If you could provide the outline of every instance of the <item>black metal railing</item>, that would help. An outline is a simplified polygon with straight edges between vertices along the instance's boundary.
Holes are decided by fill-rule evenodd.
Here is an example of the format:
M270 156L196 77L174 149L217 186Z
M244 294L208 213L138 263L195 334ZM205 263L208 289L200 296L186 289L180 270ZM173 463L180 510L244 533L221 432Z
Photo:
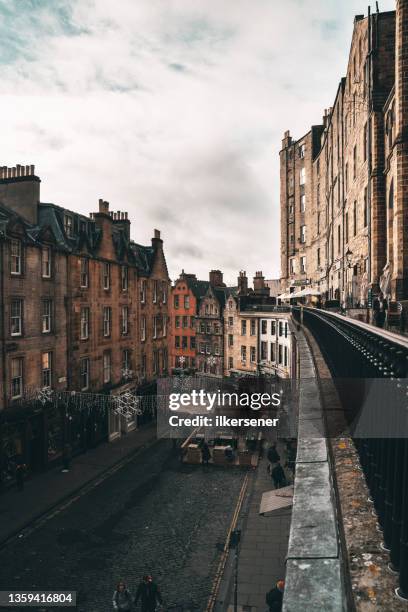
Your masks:
M407 400L408 352L408 339L357 321L351 320L339 315L315 309L293 307L293 317L298 323L302 322L313 334L326 360L338 389L345 411L349 410L350 393L347 398L347 386L353 388L353 395L359 386L366 387L368 379L391 379L395 383L392 387L394 395L389 397L389 403L383 408L391 414L395 403ZM404 416L400 437L353 437L360 459L361 464L384 538L384 549L390 552L390 569L399 574L399 587L396 594L403 599L408 599L408 441L407 428L408 416Z

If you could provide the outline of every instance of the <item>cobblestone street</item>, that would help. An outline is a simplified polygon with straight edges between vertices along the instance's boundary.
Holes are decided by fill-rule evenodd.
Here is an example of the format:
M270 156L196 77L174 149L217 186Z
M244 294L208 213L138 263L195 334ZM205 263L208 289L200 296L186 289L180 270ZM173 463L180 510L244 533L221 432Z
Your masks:
M51 518L26 537L13 540L0 551L1 576L0 590L78 590L78 610L85 612L103 612L112 610L111 599L117 579L124 578L133 594L142 575L151 572L162 590L166 604L193 600L199 610L204 610L211 588L212 580L245 473L243 470L180 465L172 453L170 441L162 440L152 449L144 451L112 476Z

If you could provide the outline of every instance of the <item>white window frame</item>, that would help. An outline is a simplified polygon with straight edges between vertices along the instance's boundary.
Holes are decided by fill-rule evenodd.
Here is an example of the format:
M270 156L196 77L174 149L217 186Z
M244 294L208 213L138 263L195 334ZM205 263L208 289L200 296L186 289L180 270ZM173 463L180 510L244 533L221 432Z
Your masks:
M121 268L121 283L122 291L127 291L128 289L128 266L124 265L122 265Z
M140 321L140 330L141 340L143 343L146 339L146 316L144 315L142 315Z
M22 275L22 244L21 240L16 239L12 239L10 243L10 263L11 267L10 269L12 275L18 276Z
M89 259L81 256L80 261L80 287L83 288L88 288L89 280Z
M301 185L305 185L306 183L306 169L307 168L303 167L300 169L299 178L299 184Z
M72 238L73 236L73 219L72 215L66 214L64 212L64 231L67 237Z
M110 351L107 351L103 353L103 380L104 384L107 384L111 382L112 373L111 371L112 367L111 360L111 355Z
M18 337L22 336L23 330L23 300L20 298L12 299L10 307L10 332L12 337ZM17 327L18 327L18 331L13 332L13 322L18 322ZM14 313L14 306L18 306L17 310Z
M22 397L23 391L23 375L24 365L22 357L16 357L11 359L10 368L10 391L11 399L16 399ZM14 374L13 369L13 365L18 362L19 369L17 375L12 375ZM18 381L18 393L14 393L16 381Z
M42 332L43 334L47 333L51 333L52 329L52 307L53 307L51 299L42 299Z
M48 246L43 246L42 249L41 254L42 274L42 278L51 278L51 265L52 259L51 248Z
M129 331L129 307L127 306L122 306L121 309L121 335L123 336L128 335Z
M103 336L108 338L111 334L111 308L109 307L103 307Z
M81 391L85 391L89 389L90 383L90 359L87 357L85 357L80 359L80 377ZM83 380L85 376L85 380L86 384L84 386L83 384Z
M90 308L88 307L81 307L80 318L80 339L83 340L87 340L89 337L89 328L90 312Z
M109 290L110 288L110 263L108 262L103 262L103 273L102 271L103 277L103 289L105 290Z
M140 288L140 303L144 304L146 303L146 299L147 285L146 279L142 279L141 281Z
M42 352L41 359L41 384L42 388L52 388L52 354L50 351ZM44 357L46 356L48 360L48 367L44 367Z

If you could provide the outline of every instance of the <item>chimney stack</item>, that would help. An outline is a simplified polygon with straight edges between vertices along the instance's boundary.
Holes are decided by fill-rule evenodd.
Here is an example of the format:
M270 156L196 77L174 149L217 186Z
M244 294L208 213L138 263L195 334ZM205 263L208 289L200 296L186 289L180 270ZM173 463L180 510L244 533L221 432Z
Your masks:
M209 274L209 281L211 286L216 287L224 287L226 286L224 282L223 281L223 273L219 270L211 270Z
M240 271L238 279L238 293L241 295L247 295L248 293L248 279L245 271Z
M153 249L156 250L157 250L160 248L162 248L163 242L163 241L161 238L161 234L159 230L158 229L154 229L154 236L151 241Z
M11 208L28 222L34 225L38 223L38 205L40 201L40 179L35 174L35 166L31 165L23 166L19 164L13 167L0 166L0 201Z

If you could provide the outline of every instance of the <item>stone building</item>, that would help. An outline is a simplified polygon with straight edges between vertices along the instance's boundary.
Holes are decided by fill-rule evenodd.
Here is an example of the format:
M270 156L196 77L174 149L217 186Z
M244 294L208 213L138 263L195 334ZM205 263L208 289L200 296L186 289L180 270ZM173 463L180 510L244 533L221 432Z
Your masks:
M289 321L289 308L276 306L276 297L270 297L268 287L261 272L257 272L253 280L253 289L248 288L246 273L241 271L238 280L239 290L236 295L232 294L227 296L224 314L224 376L277 375L284 378L290 377L294 373L293 360L293 341Z
M172 334L170 360L172 368L194 371L198 371L202 373L222 376L223 368L223 313L226 296L235 291L233 288L227 288L223 282L222 272L218 270L211 270L208 281L198 280L194 274L187 274L183 271L172 289L172 295L170 312L171 328Z
M116 395L131 390L143 395L156 378L168 372L168 304L169 280L160 233L156 230L150 246L137 245L130 238L130 223L126 213L109 211L109 203L99 200L99 210L88 217L40 200L40 181L32 167L0 168L0 346L1 350L0 383L0 417L7 428L11 422L7 453L23 454L33 469L60 455L63 443L70 442L76 451L107 437L116 437L135 424L99 407L93 397ZM79 410L76 417L64 418L62 402L37 402L37 396L46 390L76 392L78 398L89 397L86 420Z
M345 307L368 305L371 294L382 290L392 299L406 299L405 280L407 268L404 262L405 245L401 222L407 203L406 193L398 198L398 184L402 195L407 176L405 135L407 125L406 102L403 92L407 85L406 69L408 40L406 26L407 1L399 1L396 12L376 13L367 17L356 15L346 76L340 82L332 107L325 112L322 125L314 126L302 138L294 140L289 132L285 133L280 154L281 224L281 272L282 290L294 292L299 288L309 287L321 293L323 299L338 299ZM399 202L397 219L395 214Z

